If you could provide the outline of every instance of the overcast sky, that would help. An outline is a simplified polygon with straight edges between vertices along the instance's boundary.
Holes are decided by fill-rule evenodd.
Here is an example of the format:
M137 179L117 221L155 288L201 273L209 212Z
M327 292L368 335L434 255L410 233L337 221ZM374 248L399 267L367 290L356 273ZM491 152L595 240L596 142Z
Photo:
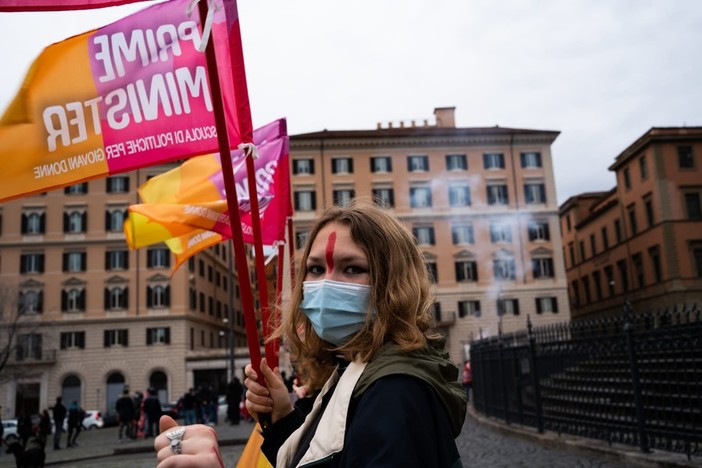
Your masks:
M653 126L702 126L702 0L432 0L238 0L253 122L256 127L280 117L287 117L290 134L322 130L373 129L378 122L433 118L434 107L456 106L457 127L500 126L561 131L553 147L559 203L580 192L612 189L615 177L607 169L621 151ZM0 14L0 107L3 111L17 90L31 62L48 44L114 21L148 5L143 3L91 11Z

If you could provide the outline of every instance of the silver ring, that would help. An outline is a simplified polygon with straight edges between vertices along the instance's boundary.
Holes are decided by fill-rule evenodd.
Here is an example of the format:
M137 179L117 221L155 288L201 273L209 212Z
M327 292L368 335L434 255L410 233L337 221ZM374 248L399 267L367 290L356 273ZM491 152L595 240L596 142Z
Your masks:
M171 441L169 445L172 452L177 455L182 453L182 447L181 442L185 432L185 427L180 426L166 433L166 437Z

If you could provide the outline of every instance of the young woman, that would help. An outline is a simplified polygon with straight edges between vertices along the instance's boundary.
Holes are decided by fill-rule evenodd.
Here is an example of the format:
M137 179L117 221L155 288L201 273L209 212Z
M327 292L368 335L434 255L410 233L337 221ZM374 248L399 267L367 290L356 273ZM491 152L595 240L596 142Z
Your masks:
M422 254L411 235L394 216L370 203L356 203L349 206L329 208L314 224L302 257L288 312L276 334L285 339L291 349L294 362L306 369L306 383L320 390L309 415L294 407L278 369L271 369L264 359L260 364L267 386L259 385L251 365L246 367L247 409L256 418L263 413L270 413L271 423L263 432L263 452L273 465L279 467L462 467L454 439L460 434L466 411L466 396L458 379L458 370L442 350L442 338L431 331L433 302L430 292L431 285ZM154 443L163 466L189 466L218 457L213 432L189 427L180 435L175 457L166 434Z

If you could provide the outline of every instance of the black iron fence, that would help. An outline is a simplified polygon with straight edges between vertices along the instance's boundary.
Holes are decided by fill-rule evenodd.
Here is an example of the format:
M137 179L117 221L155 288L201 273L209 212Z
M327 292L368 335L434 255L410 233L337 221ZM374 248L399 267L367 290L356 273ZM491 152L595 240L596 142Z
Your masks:
M481 339L473 342L470 349L475 409L480 413L512 423L536 427L540 433L546 430L637 446L644 452L654 449L687 454L688 458L702 455L702 310L698 304L660 311L633 314L628 306L621 316L598 320L533 327L528 316L526 330Z

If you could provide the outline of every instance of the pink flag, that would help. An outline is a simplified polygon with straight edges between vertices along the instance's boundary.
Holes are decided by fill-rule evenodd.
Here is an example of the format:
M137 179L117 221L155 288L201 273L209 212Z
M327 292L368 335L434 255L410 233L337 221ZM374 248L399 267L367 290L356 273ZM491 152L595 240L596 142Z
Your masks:
M68 10L91 9L113 6L146 1L147 0L3 0L0 4L0 11L49 11Z

